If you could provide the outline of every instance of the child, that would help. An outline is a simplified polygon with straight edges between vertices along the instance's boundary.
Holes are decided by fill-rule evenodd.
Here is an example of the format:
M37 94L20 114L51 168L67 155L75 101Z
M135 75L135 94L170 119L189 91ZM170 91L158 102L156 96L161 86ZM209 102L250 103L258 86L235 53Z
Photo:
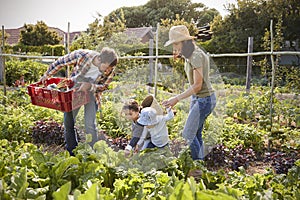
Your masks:
M137 121L139 124L144 125L149 132L151 137L151 141L148 143L147 148L153 148L157 147L162 148L168 145L169 140L168 131L166 124L167 121L171 120L174 116L174 114L171 108L172 107L167 108L167 115L157 115L157 111L154 108L150 107L146 107L141 110L141 113L139 118ZM137 145L140 146L145 138L148 131L144 131Z
M125 156L129 156L130 152L134 149L136 149L136 146L141 136L144 129L144 126L138 123L137 121L139 117L140 111L140 107L136 100L131 99L129 102L125 103L125 104L122 109L122 111L125 115L125 116L128 120L132 120L132 137L128 145L126 146L125 151ZM144 141L144 147L150 142L149 138Z

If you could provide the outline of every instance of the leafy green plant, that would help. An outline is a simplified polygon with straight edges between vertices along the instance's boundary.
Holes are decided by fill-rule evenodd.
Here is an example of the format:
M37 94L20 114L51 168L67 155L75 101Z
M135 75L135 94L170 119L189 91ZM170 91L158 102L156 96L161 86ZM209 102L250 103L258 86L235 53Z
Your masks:
M30 83L37 82L39 79L47 69L47 65L37 62L30 60L23 61L15 60L11 60L6 62L6 78L7 84L12 87L16 80L19 80L21 76L25 76L24 77L25 82Z

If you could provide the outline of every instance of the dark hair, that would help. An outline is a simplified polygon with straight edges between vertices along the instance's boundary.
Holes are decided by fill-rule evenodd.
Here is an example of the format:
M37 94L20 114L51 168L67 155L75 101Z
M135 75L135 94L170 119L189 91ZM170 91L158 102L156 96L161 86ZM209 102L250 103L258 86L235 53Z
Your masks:
M116 66L118 62L118 57L114 50L110 48L106 47L104 47L101 51L99 56L100 56L101 63L109 63L109 66Z
M138 103L138 102L133 99L130 99L129 101L125 103L122 109L122 111L127 110L131 110L137 112L141 111L140 110L140 107Z
M182 48L181 52L182 54L185 58L189 58L192 54L195 49L195 44L194 46L193 40L185 40L187 41L182 41Z

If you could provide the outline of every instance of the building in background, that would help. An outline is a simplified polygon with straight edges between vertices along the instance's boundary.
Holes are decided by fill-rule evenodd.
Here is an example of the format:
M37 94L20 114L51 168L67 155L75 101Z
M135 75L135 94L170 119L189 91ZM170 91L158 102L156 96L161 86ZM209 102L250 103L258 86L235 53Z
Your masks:
M24 27L19 27L21 28L9 29L5 29L6 34L8 34L8 38L6 40L7 44L11 45L15 45L18 44L20 38L20 34L21 30L24 30ZM68 33L61 30L61 29L53 27L49 27L49 30L54 31L59 35L62 39L59 44L65 45L67 41L67 35ZM72 42L82 33L79 31L75 32L73 32L69 33L70 37L69 41L71 46Z

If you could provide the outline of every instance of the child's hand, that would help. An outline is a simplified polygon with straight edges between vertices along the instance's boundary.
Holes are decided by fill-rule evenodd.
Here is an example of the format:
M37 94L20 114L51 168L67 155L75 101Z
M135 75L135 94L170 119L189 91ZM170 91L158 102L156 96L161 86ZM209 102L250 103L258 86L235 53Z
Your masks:
M137 153L139 150L139 146L137 144L136 147L134 149L134 153Z
M132 152L126 149L124 150L125 156L125 157L129 157L131 153Z
M172 108L173 107L166 107L167 112L170 112Z

